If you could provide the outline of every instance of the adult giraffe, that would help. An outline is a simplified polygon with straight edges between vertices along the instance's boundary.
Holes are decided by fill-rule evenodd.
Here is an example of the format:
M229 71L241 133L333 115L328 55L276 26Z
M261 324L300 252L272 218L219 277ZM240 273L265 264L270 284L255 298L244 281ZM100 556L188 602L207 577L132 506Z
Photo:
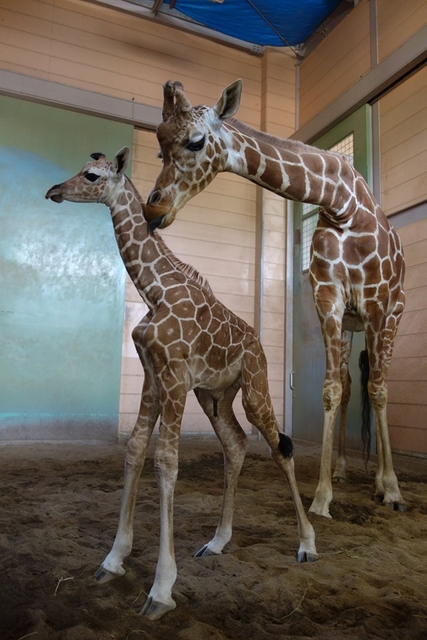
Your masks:
M268 388L266 358L254 330L217 300L208 284L195 269L179 261L156 233L149 232L140 195L125 174L129 152L126 147L117 153L112 164L100 153L92 154L93 161L86 164L76 176L50 189L45 196L56 202L102 202L110 208L116 238L126 269L150 311L131 333L145 373L138 418L127 446L124 487L117 534L112 548L95 577L100 583L124 574L123 561L131 552L133 536L133 518L138 480L145 460L146 450L157 419L160 415L159 438L155 453L155 463L160 490L161 529L159 554L155 580L141 613L154 621L176 607L171 591L177 575L173 541L173 497L178 468L178 443L182 416L188 391L193 389L200 404L210 421L224 451L224 494L221 518L213 538L195 556L220 554L231 537L235 490L245 455L247 438L233 413L232 402L241 387L243 405L249 421L259 429L270 447L273 458L286 476L296 510L300 540L298 562L311 561L317 557L314 531L305 513L295 478L291 439L281 433L273 411Z
M365 330L370 369L368 391L376 414L378 464L375 479L375 499L403 512L406 508L393 467L387 420L387 388L386 377L397 329L404 307L403 281L405 266L400 238L383 213L365 180L343 156L294 141L271 136L252 129L233 118L240 104L242 81L238 80L225 89L217 103L211 108L203 105L192 107L185 95L181 84L168 82L164 86L163 120L156 131L164 164L147 202L146 215L151 228L168 226L185 203L209 184L220 171L233 172L275 193L292 200L319 205L319 221L313 236L311 251L310 278L326 351L326 371L323 389L324 419L320 477L310 511L328 518L332 492L331 471L334 425L341 401L347 403L349 392L348 362L353 331ZM335 475L338 479L344 475L344 464L341 456Z

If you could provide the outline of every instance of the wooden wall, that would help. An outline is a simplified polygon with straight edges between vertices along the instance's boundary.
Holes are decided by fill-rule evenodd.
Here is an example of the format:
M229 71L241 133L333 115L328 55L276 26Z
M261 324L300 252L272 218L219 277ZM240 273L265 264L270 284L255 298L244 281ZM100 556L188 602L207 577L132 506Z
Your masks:
M405 226L399 230L404 246L407 269L405 280L406 304L395 343L394 354L388 375L389 393L388 418L392 445L396 450L426 455L427 451L427 279L427 218Z
M403 241L407 266L405 289L407 298L405 310L399 329L389 373L389 419L392 444L398 450L427 454L427 217L398 228ZM379 101L380 117L381 181L382 203L387 214L405 212L410 221L412 208L427 202L427 66L414 74Z
M310 55L301 62L299 70L300 76L299 99L299 127L304 124L325 108L369 71L371 58L370 45L369 10L369 0L362 0L359 4L328 36Z
M243 79L244 88L239 118L250 125L274 133L291 133L294 128L294 57L284 50L272 51L261 58L123 13L81 0L2 0L0 11L0 69L161 108L163 83L169 79L181 80L192 103L213 104L219 97L223 88L239 77ZM165 239L174 252L183 260L195 266L208 278L216 294L230 308L261 331L270 368L270 384L274 403L280 423L283 415L284 310L284 202L266 193L263 202L253 184L235 176L226 174L216 179L209 188L185 207L172 227L165 232ZM130 338L130 331L146 312L132 284L127 282L121 392L120 433L127 433L132 428L138 407L142 379L140 366ZM154 133L135 129L132 173L136 185L145 197L150 190L160 167ZM183 426L190 431L210 428L201 415L190 396Z
M388 215L408 208L425 200L427 196L427 67L424 67L383 97L379 102L380 114L381 183L381 191L382 205Z
M383 60L391 53L397 49L419 30L427 24L427 4L425 0L412 0L404 2L401 0L376 0L377 4L378 26L378 51L379 61Z

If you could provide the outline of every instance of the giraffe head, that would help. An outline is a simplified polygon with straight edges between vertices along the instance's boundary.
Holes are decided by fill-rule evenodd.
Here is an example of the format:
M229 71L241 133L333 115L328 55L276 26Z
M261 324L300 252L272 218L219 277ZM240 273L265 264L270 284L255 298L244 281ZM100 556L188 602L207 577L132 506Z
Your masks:
M219 172L227 170L227 160L229 151L226 138L227 132L223 125L224 120L233 116L239 107L243 82L239 79L224 89L218 102L212 107L201 105L192 107L185 95L181 83L168 81L164 86L164 98L162 114L162 122L157 129L157 136L161 151L163 167L156 181L154 188L148 198L146 208L146 216L152 230L157 227L164 228L172 223L177 212L193 197L207 186Z
M124 174L129 160L129 148L125 147L116 153L113 163L108 161L103 153L95 153L91 154L93 161L87 163L77 175L62 183L54 186L46 193L45 197L59 203L65 200L73 202L99 202L111 206L114 202L124 181Z

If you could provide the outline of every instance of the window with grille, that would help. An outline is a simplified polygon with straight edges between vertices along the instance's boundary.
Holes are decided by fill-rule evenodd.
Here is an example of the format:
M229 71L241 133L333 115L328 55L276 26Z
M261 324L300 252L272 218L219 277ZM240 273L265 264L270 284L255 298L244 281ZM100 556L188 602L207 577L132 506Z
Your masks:
M302 218L301 241L301 272L309 270L310 258L310 249L313 234L317 224L318 216L318 206L306 203L302 205ZM328 149L331 151L345 155L348 161L352 164L354 163L354 139L353 132Z

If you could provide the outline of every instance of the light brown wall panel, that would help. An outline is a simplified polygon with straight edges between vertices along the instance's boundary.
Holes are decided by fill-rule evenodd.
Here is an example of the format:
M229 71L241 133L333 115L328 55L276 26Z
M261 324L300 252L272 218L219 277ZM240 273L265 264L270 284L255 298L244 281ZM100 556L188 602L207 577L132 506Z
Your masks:
M402 210L427 199L427 67L424 67L380 100L380 133L382 206L387 214Z
M402 0L377 0L378 38L378 53L380 61L386 57L400 46L420 29L427 24L427 0L409 0L402 2Z
M18 72L110 95L160 106L162 99L161 85L168 79L178 79L183 82L190 99L200 103L201 97L212 102L219 98L222 88L241 76L246 87L240 116L248 123L259 126L260 97L259 93L260 61L255 57L210 41L119 12L79 0L27 0L17 3L12 0L4 0L2 10L2 22L0 26L0 68Z
M300 65L300 98L299 126L303 125L334 100L370 70L370 34L369 1L363 0L325 39Z
M426 414L427 392L427 218L406 226L399 230L403 242L407 266L405 281L405 288L407 299L405 310L396 337L394 353L390 366L388 378L389 384L389 403L388 412L392 447L396 450L427 454L427 424L425 418Z

